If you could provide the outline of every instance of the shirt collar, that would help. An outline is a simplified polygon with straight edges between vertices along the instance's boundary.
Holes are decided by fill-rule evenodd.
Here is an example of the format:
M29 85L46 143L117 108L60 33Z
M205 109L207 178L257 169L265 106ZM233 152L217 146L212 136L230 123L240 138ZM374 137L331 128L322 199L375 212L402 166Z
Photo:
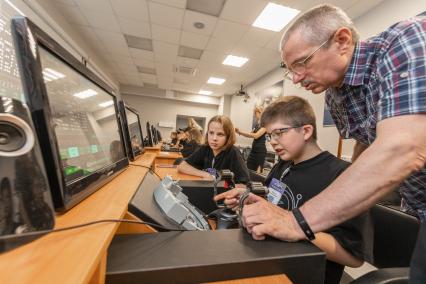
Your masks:
M347 85L358 86L366 83L365 81L369 78L369 74L368 70L370 66L370 62L371 58L367 43L361 41L356 44L354 50L353 56L350 64L347 71L346 71L343 83Z

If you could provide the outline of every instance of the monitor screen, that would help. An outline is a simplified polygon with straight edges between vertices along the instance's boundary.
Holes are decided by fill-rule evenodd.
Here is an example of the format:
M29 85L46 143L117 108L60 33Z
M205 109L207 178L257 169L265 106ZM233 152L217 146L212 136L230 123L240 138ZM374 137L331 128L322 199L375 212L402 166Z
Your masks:
M113 97L105 91L64 63L41 46L39 52L43 76L50 105L53 127L57 140L63 172L67 183L88 175L104 167L125 157L125 153L121 142L114 104Z
M131 144L131 147L134 158L135 157L141 154L143 150L143 136L140 125L139 117L137 113L131 109L127 107L125 109L126 114L127 122Z
M29 20L23 17L17 17L12 20L12 30L24 94L40 144L44 162L54 203L56 209L62 211L69 209L97 190L124 169L129 163L125 152L124 137L118 112L118 104L114 90L78 60L63 47Z

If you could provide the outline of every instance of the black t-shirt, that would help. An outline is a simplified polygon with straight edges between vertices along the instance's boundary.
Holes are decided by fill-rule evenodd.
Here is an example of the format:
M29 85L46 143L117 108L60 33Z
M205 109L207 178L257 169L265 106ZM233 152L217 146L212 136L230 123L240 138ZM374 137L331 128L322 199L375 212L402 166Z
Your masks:
M171 144L175 145L177 141L177 138L173 138L171 141Z
M184 158L188 157L197 150L200 146L195 140L192 140L190 141L184 145L182 151L181 149L181 153Z
M290 162L281 160L275 165L266 179L264 184L269 186L272 178L280 180L287 186L285 191L277 205L288 210L302 206L305 202L318 194L322 191L330 184L351 164L339 159L326 151L312 158L294 165ZM338 243L350 253L360 259L364 259L364 240L362 232L367 224L367 214L363 214L325 231L334 237ZM341 276L343 272L344 266L327 260L326 269L326 283L339 283Z
M235 176L235 183L246 183L250 180L249 177L249 173L246 165L239 150L234 146L222 151L215 157L211 148L207 145L202 145L201 147L185 160L188 164L200 170L206 170L212 168L218 171L222 170L227 169L233 172Z
M264 134L258 138L253 140L251 150L253 152L257 152L266 153L267 151L265 143L266 141L266 137L264 132ZM256 124L255 128L251 131L254 133L255 133L261 128L259 124Z

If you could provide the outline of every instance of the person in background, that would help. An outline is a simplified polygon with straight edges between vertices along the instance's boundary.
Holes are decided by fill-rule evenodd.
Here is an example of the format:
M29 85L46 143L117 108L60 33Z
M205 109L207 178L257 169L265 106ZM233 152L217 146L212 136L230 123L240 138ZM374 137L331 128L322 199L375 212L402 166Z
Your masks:
M203 138L202 135L199 130L195 128L192 128L185 131L187 137L187 141L188 141L182 149L181 153L184 159L188 157L193 153L201 146Z
M248 214L255 215L266 222L279 226L282 212L290 211L301 206L307 201L322 191L330 184L344 171L349 167L349 163L339 159L328 152L321 150L317 143L316 117L311 106L304 98L293 96L286 96L267 107L261 118L261 125L267 129L267 139L280 158L279 162L274 166L266 179L265 184L269 188L268 201L259 197L258 206L253 208L244 207L244 211L249 210ZM325 276L325 284L339 284L345 266L358 267L363 263L364 255L364 240L362 232L367 224L366 214L365 214L335 226L328 230L317 233L312 243L325 252L327 258ZM217 196L216 201L225 197L225 204L231 207L238 205L238 200L245 189L238 188Z
M203 131L203 128L196 122L194 118L190 117L188 119L188 127L190 128L194 128L198 130L202 135Z
M177 167L179 172L201 177L205 179L214 179L220 170L227 169L233 172L235 176L235 182L244 184L249 181L249 174L240 151L234 146L236 139L234 127L230 119L225 116L219 115L214 117L209 121L205 138L205 144L203 145Z
M176 147L176 144L178 140L177 137L177 133L178 132L174 131L170 133L170 137L171 141L170 143L171 147Z
M238 128L235 129L236 133L242 136L249 138L253 138L252 146L249 155L247 159L247 165L248 169L258 172L262 171L266 156L267 152L265 141L266 143L265 135L266 131L265 128L260 126L260 118L264 108L260 106L256 106L254 110L254 115L256 120L256 124L251 132L246 132L242 131Z

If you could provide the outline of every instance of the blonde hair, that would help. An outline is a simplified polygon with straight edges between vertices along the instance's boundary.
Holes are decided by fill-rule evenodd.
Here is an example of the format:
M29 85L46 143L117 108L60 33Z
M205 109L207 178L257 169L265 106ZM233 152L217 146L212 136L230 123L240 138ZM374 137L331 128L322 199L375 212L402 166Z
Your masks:
M207 126L207 130L205 136L205 144L208 145L208 137L209 127L212 122L217 122L221 124L225 133L226 137L226 141L224 146L222 147L226 150L230 148L235 144L236 140L235 128L234 127L231 120L226 116L222 115L217 115L210 119L210 120Z
M191 129L187 131L188 135L188 140L190 141L194 140L197 144L202 144L203 137L200 131L201 130L199 130L195 128L191 128Z

